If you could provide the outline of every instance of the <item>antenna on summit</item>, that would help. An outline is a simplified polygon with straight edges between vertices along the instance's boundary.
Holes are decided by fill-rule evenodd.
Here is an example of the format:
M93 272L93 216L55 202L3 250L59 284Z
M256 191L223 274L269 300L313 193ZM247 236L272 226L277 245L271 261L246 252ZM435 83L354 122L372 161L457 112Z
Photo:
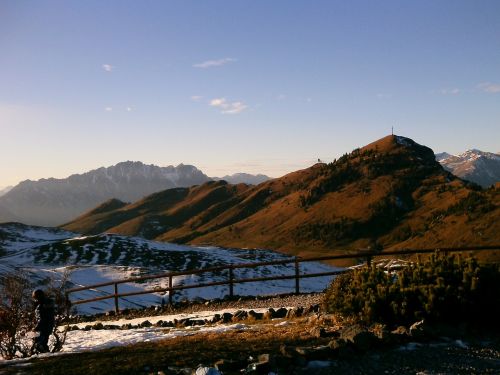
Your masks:
M393 125L392 127L391 125L391 135L394 135L394 130L393 132L394 128Z

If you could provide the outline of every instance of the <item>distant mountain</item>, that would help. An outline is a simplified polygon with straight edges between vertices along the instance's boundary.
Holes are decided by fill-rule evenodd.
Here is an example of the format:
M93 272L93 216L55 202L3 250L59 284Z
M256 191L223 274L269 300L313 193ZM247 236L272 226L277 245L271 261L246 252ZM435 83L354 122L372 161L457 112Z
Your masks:
M227 175L223 177L213 177L212 179L216 181L220 180L224 180L231 184L238 184L242 183L252 185L257 185L263 182L267 181L271 179L271 177L261 174L254 175L246 173L236 173L232 175Z
M13 221L36 225L53 226L62 224L103 202L113 198L129 202L162 190L178 187L188 187L206 182L211 180L194 166L181 164L176 167L172 166L162 167L135 162L127 161L105 168L104 167L81 174L76 174L64 179L51 178L34 181L29 180L22 182L0 197L0 222Z
M8 192L14 187L12 186L6 186L8 187L0 188L0 196L4 195Z
M488 187L500 181L500 154L485 152L475 149L469 150L457 156L445 153L436 154L436 160L439 161L444 168L460 178L474 182L484 187Z
M212 245L241 248L267 248L295 255L312 255L329 254L334 249L355 249L379 246L384 248L447 247L468 245L495 244L500 232L500 189L478 191L475 186L444 170L436 160L432 150L407 138L396 136L388 136L342 157L330 164L319 163L311 167L253 186L244 184L232 185L224 181L212 181L196 187L170 189L151 195L127 206L119 202L108 202L65 225L64 229L81 233L94 234L105 232L170 242Z

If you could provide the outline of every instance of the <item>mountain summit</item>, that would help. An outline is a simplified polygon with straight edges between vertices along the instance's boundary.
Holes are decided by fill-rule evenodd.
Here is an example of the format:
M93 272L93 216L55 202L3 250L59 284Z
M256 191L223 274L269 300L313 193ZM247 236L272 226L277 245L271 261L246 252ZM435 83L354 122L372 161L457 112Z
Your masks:
M108 232L127 235L136 235L155 240L182 243L219 245L229 247L244 247L267 248L304 256L324 253L336 248L352 249L378 246L389 247L416 247L490 244L496 240L500 227L498 219L500 202L500 190L492 189L483 191L445 171L436 160L432 150L405 137L389 136L354 151L328 164L321 163L254 186L228 184L224 181L212 181L196 187L165 190L128 205L89 212L64 226L63 229L90 234Z
M488 187L500 181L500 155L475 149L471 149L457 156L444 153L436 154L436 160L438 160L444 168L459 177L476 183L484 187Z
M177 187L186 187L206 182L210 179L194 166L181 164L176 167L172 166L162 167L144 164L140 162L126 161L107 168L103 167L83 174L75 174L63 179L48 178L37 181L23 181L8 192L0 197L0 221L19 221L26 224L52 226L66 222L106 200L114 198L129 202L161 190Z

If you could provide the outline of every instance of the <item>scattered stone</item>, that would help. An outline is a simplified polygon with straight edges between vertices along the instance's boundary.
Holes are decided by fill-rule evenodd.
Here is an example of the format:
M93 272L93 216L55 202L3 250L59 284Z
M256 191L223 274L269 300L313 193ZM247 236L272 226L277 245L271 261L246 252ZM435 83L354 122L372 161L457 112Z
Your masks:
M282 307L277 310L276 309L272 315L272 319L273 318L281 319L286 317L288 312L288 311L286 308Z
M113 330L120 329L120 326L116 325L105 325L104 324L103 329L108 330Z
M247 319L248 315L248 313L244 310L239 310L235 312L232 319L233 322L236 322Z
M140 327L145 328L151 327L152 325L152 323L148 320L144 321L140 324Z
M296 353L302 356L308 361L315 360L324 360L332 357L332 350L327 344L326 346L308 347L296 347Z
M435 337L435 331L426 321L422 320L417 322L416 322L410 326L409 331L410 336L414 339L417 340L422 340L429 339Z
M248 318L250 318L256 320L262 320L264 316L264 313L260 313L253 311L255 310L251 310L246 314L248 314Z
M314 326L309 332L312 337L319 338L327 337L328 336L326 331L324 327Z
M232 319L233 315L230 313L224 313L222 316L222 322L224 323L228 323L232 321Z
M213 365L221 372L224 373L230 371L236 371L246 367L247 365L247 361L245 360L234 360L222 359L218 361Z
M249 364L245 372L245 373L250 374L257 374L268 375L271 370L271 367L269 362L255 362L257 363L253 363Z
M340 333L340 337L345 340L352 343L356 349L362 352L365 352L373 346L374 346L377 340L376 336L373 333L358 325L354 325L352 326L348 326L342 329Z
M345 340L340 338L336 338L336 339L331 340L328 345L331 349L333 355L338 357L341 358L347 358L351 357L354 353L354 351L349 343Z
M194 373L194 375L221 375L220 371L213 367L198 367Z
M99 323L94 324L92 327L93 330L102 330L104 328L103 324L99 322Z
M267 320L271 320L274 317L275 311L273 308L269 308L268 310L263 313L263 319Z
M304 312L304 308L302 307L294 307L288 311L286 318L291 319L302 316Z

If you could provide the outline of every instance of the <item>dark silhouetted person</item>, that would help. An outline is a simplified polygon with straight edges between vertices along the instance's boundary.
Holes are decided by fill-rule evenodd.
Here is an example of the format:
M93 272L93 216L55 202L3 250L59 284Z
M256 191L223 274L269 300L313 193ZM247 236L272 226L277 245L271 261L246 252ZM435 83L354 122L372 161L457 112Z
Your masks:
M32 350L33 353L43 353L49 351L48 343L49 337L53 330L55 321L54 312L54 308L52 300L46 296L42 290L38 289L31 294L35 302L35 326L34 331L39 334L34 340Z

